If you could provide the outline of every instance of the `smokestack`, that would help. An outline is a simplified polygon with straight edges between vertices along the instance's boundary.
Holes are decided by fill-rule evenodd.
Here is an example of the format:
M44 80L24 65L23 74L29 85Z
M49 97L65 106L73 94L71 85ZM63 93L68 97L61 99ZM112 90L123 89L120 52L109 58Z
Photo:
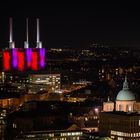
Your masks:
M40 38L39 33L40 35L39 26L39 19L37 17L37 42L41 41L40 40Z
M9 19L9 29L10 33L9 40L9 48L15 48L15 43L13 41L13 26L12 28L13 24L12 26L13 22L11 16Z
M26 41L24 43L24 48L29 48L29 44L28 31L28 18L26 18Z
M37 17L37 44L36 48L42 48L42 42L40 40L40 32L39 23L39 19Z
M12 32L12 18L10 17L9 21L10 31L10 35L9 42L12 42L13 41Z
M28 42L28 18L26 18L26 42Z

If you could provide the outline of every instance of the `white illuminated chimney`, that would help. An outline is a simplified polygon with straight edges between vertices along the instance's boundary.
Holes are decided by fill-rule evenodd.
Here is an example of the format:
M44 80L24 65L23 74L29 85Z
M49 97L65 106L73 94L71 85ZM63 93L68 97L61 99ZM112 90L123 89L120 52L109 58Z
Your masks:
M37 40L36 44L37 42L36 46L37 44L36 48L42 48L42 42L40 40L40 36L39 23L39 19L37 17Z
M28 18L26 18L26 41L24 43L24 48L29 48L29 44L28 33Z
M13 41L13 31L12 22L12 18L10 16L9 21L9 27L10 31L9 42L9 48L15 48L15 43Z

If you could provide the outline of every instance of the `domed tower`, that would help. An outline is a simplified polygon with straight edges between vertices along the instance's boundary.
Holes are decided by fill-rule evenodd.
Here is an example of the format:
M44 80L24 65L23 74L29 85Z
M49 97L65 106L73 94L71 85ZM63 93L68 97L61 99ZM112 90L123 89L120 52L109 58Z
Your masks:
M107 102L103 102L103 111L106 112L110 112L114 110L114 102L112 102L109 98L109 96Z
M134 110L134 105L136 102L135 94L131 91L130 90L128 85L127 76L125 76L125 80L123 84L123 89L119 91L119 92L116 98L116 111L133 112Z

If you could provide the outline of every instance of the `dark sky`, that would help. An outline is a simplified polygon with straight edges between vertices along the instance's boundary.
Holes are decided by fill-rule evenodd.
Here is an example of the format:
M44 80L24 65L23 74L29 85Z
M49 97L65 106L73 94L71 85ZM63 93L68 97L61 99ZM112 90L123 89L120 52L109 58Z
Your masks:
M9 35L9 17L12 16L13 18L13 30L14 28L13 34L16 45L16 47L23 47L23 42L25 39L25 18L29 16L29 27L30 43L32 47L35 45L36 39L36 18L39 17L40 19L40 27L41 41L43 42L43 46L48 47L61 47L65 46L72 47L88 47L91 42L94 41L97 43L107 45L111 47L140 47L140 9L138 3L131 3L129 2L125 3L114 1L111 3L102 1L89 3L85 2L78 3L66 2L48 2L34 1L34 2L20 1L17 3L11 3L14 1L8 2L9 1L0 4L0 46L4 47L8 45Z

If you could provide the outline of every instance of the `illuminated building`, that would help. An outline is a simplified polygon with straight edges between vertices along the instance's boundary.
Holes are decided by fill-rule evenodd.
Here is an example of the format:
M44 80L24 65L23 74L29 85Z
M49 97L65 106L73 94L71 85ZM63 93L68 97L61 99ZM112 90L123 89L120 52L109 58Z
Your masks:
M15 48L15 43L13 42L12 29L12 18L10 18L10 31L9 44L9 48L4 49L3 52L3 69L5 72L18 71L20 72L25 71L32 70L30 71L44 70L45 68L45 48L42 48L42 42L40 41L39 34L39 19L37 19L37 37L36 48L29 48L28 33L28 18L26 21L26 37L27 37L25 42L24 43L24 48Z
M136 139L136 140L140 139L140 114L135 113L131 113L119 112L102 112L100 118L100 122L99 131L101 136L108 136L114 139L115 140L132 140Z
M43 48L30 48L26 49L14 48L14 49L10 50L12 49L7 49L3 51L3 67L5 72L16 71L23 71L34 70L32 71L43 70L45 67L45 49Z
M123 88L118 94L116 98L116 111L118 111L131 112L135 111L134 104L136 104L136 99L134 93L132 93L129 89L127 79L127 77L125 77L125 80L123 84Z
M7 123L5 118L6 114L5 110L0 110L0 138L1 140L5 140L6 131Z
M3 54L3 59L4 71L9 71L10 69L10 62L11 58L10 53L9 51L4 51Z
M77 124L80 129L83 130L87 130L89 132L98 132L99 116L100 108L98 107L90 108L88 107L87 111L85 108L85 110L83 109L81 114L74 115L73 113L70 113L69 120L75 124ZM81 109L80 107L79 110Z
M33 74L29 76L30 81L31 83L40 84L48 85L53 91L61 88L61 75L59 74Z
M22 97L21 94L22 96L25 92L25 88L23 89L21 89L16 86L9 84L1 84L0 87L0 96L1 94L0 99L0 108L4 108L10 110L8 111L13 110L17 108L18 108L22 101L21 98Z
M102 65L100 69L99 70L98 74L100 82L101 81L106 81L110 80L114 77L118 79L123 76L126 72L130 75L130 74L134 74L135 70L134 67L131 66L127 67L120 66L106 65Z
M110 101L109 96L107 102L103 102L103 111L107 112L115 110L114 109L114 102Z
M79 105L75 103L62 102L56 101L33 101L33 100L23 104L19 109L7 115L7 120L8 128L12 131L8 131L7 140L10 136L10 134L12 135L14 139L52 139L57 140L55 139L61 140L66 139L80 139L84 137L85 135L86 137L85 132L89 133L89 125L93 124L93 122L95 126L95 122L97 119L97 114L95 114L93 119L92 113L94 113L93 111L98 114L98 109L96 108L91 112L90 111L91 116L86 115L85 119L85 123L86 127L83 127L86 129L82 129L74 122L69 121L69 117L75 116L77 113L77 116L81 114L82 112L86 112L89 111L89 107L87 107L87 104L84 108L83 106L79 107ZM53 135L48 135L48 134L52 134ZM95 129L95 127L91 129ZM81 132L83 133L78 133Z
M42 140L40 139L51 140L49 139L54 140L71 140L69 139L74 140L87 139L84 135L84 131L64 131L60 130L62 131L58 130L60 131L56 130L58 131L33 131L26 133L22 134L14 140L29 140L36 139L40 140L38 139Z
M119 92L116 98L116 102L115 103L108 100L108 101L103 103L103 112L100 113L100 120L99 131L101 136L108 136L115 140L136 140L140 139L140 113L139 115L140 107L140 102L136 102L136 98L134 93L133 92L129 90L128 82L127 81L127 77L125 77L125 80L123 84L123 89L120 91Z
M108 101L103 103L103 111L113 111L115 109L117 111L131 112L140 111L140 102L136 102L136 98L135 95L129 88L127 80L127 77L125 77L125 80L123 84L123 89L119 91L119 92L116 98L116 102L115 103L109 100Z

